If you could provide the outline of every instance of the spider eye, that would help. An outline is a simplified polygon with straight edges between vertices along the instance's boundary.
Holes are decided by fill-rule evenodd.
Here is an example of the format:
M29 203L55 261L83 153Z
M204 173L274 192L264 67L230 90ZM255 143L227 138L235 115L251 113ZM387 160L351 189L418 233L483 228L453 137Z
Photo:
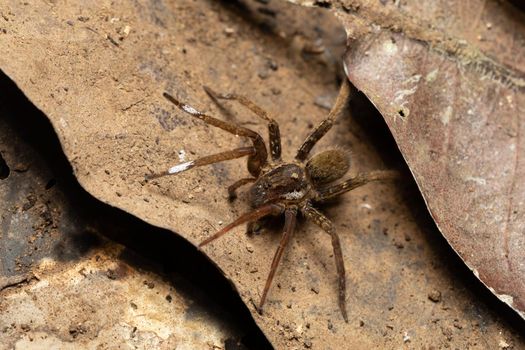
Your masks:
M342 177L348 170L350 166L350 160L348 155L344 151L335 149L334 149L324 151L313 156L306 164L306 168L311 179L316 184L325 184L336 180Z

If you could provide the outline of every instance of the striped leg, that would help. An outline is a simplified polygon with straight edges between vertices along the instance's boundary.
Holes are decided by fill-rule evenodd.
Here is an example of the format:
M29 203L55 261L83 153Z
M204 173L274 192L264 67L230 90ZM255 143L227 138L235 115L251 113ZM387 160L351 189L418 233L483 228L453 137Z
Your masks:
M247 213L241 216L231 223L225 227L203 241L199 243L199 247L201 247L220 237L228 232L232 229L244 223L254 221L266 216L271 215L278 215L282 213L284 209L282 206L274 204L271 204L264 206Z
M333 185L317 190L317 195L314 201L321 202L335 197L371 182L375 181L390 180L396 179L400 177L400 172L393 170L380 170L376 171L372 171L367 173L361 173L354 177L343 182Z
M345 106L350 94L350 88L349 81L345 78L342 84L336 101L334 105L326 119L321 122L316 128L307 138L303 143L299 149L297 153L295 158L300 161L304 161L308 156L311 150L320 139L330 130L333 125L335 120L341 112Z
M271 266L269 274L267 278L261 299L258 308L261 313L264 304L270 287L274 277L276 271L285 249L287 246L295 228L297 211L297 208L287 208L285 212L285 220L284 231L278 248L274 256Z
M196 160L186 162L178 164L172 167L165 171L148 175L146 177L147 180L161 177L169 175L174 175L186 171L195 167L217 163L222 161L240 158L247 155L252 157L256 152L253 147L244 147L228 151L223 152L208 156L203 157Z
M204 86L204 89L212 99L219 105L218 99L235 100L250 110L256 115L267 122L268 122L270 148L270 152L273 160L281 160L281 142L279 125L275 120L269 117L267 112L246 97L245 96L231 93L225 94L219 94L213 91L210 87Z
M242 186L256 181L256 178L244 178L237 181L228 187L229 200L232 201L237 198L236 190L240 187Z
M250 156L248 160L248 171L254 176L258 176L262 168L267 162L267 149L261 136L257 133L249 129L227 122L215 118L207 115L186 104L179 101L172 96L165 92L162 95L180 109L190 115L205 122L206 123L224 130L235 135L248 137L252 140L255 150L255 154Z
M331 221L319 211L307 203L301 210L302 214L307 218L311 220L331 236L332 245L334 253L335 260L338 277L339 289L338 297L339 305L344 320L348 323L348 318L346 308L346 276L343 255L339 237Z

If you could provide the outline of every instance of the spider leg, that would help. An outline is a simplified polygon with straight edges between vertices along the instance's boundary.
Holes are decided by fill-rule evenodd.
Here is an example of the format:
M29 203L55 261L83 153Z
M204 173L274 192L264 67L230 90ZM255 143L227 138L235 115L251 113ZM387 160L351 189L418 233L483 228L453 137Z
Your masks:
M255 154L250 156L248 160L248 171L254 176L258 176L262 167L267 164L267 150L262 137L257 133L249 129L227 122L215 118L207 115L197 110L191 106L183 103L179 101L172 96L165 92L164 91L163 96L184 112L194 117L203 121L208 124L219 128L235 135L247 137L251 139L255 150Z
M284 207L279 205L274 204L270 204L256 209L241 216L234 221L200 243L199 242L199 247L201 247L220 237L232 229L246 222L250 222L261 218L265 216L272 215L279 215L284 211Z
M236 190L240 187L246 184L251 183L256 181L256 178L244 178L237 181L228 187L229 200L232 201L237 198Z
M235 100L250 110L256 115L267 122L268 122L268 126L270 147L270 152L273 160L281 160L281 141L279 125L275 120L268 116L268 113L245 96L232 93L224 94L219 94L215 92L210 88L206 86L202 86L206 92L212 99L215 103L220 104L217 99Z
M295 158L300 161L304 161L308 156L311 150L314 146L332 127L336 118L341 112L345 106L350 94L350 85L348 79L345 78L341 86L338 96L334 105L328 115L313 131L306 139L301 146L298 151Z
M342 194L349 191L373 181L392 180L400 177L400 172L393 170L380 170L376 171L372 171L367 173L361 173L352 178L340 183L323 188L317 190L317 194L314 200L318 202L324 201L333 198Z
M282 236L277 250L274 255L269 274L267 278L261 299L258 308L260 313L262 312L262 308L265 302L267 295L275 274L276 270L281 259L285 249L293 233L296 223L297 209L296 207L286 208L285 215L285 220L284 231Z
M146 176L147 180L161 177L169 175L174 175L188 170L192 168L215 163L227 160L236 159L247 155L252 157L256 152L255 147L243 147L231 150L200 158L199 159L182 163L176 165L163 172L151 174Z
M338 276L339 290L338 298L339 302L339 306L344 320L348 324L348 318L346 308L346 280L345 269L341 245L338 235L331 221L323 214L308 203L301 209L302 214L307 218L312 220L317 225L330 235L334 254L336 267Z

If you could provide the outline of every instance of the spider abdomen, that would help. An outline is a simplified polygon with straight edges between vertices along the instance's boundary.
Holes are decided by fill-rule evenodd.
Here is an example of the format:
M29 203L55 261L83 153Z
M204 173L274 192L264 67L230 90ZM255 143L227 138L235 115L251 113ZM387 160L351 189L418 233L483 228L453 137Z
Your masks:
M291 163L281 165L262 175L254 184L250 189L249 196L251 205L256 208L269 203L279 202L298 203L308 194L310 188L308 179L303 168L298 165Z

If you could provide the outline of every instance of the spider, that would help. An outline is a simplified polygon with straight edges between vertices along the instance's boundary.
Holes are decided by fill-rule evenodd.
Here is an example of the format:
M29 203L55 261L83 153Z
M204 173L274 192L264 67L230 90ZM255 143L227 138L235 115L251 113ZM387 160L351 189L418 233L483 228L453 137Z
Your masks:
M237 101L267 123L269 134L269 147L271 159L268 159L268 150L261 135L247 128L214 118L201 112L189 105L179 101L164 91L163 96L184 112L208 124L224 130L232 134L249 138L253 146L234 149L178 164L163 172L147 175L148 179L177 174L193 168L248 156L247 166L250 177L240 179L228 187L229 198L233 200L239 187L248 184L252 184L248 194L251 210L200 243L198 247L203 247L239 225L246 223L251 224L267 216L278 216L284 214L285 220L283 233L273 259L257 310L262 314L262 309L279 263L294 231L298 213L313 222L330 235L334 254L338 278L338 304L344 320L348 322L346 307L346 282L344 261L340 240L333 224L315 205L324 202L370 182L396 178L398 172L386 170L363 173L336 184L333 183L346 174L350 166L350 160L346 153L338 149L330 149L308 157L313 147L332 127L336 118L343 109L350 94L350 83L345 78L335 104L326 118L307 137L297 152L294 159L288 162L281 159L281 140L279 126L275 120L269 117L268 113L243 95L233 94L218 94L208 87L204 86L206 92L215 103L219 104L220 99Z

